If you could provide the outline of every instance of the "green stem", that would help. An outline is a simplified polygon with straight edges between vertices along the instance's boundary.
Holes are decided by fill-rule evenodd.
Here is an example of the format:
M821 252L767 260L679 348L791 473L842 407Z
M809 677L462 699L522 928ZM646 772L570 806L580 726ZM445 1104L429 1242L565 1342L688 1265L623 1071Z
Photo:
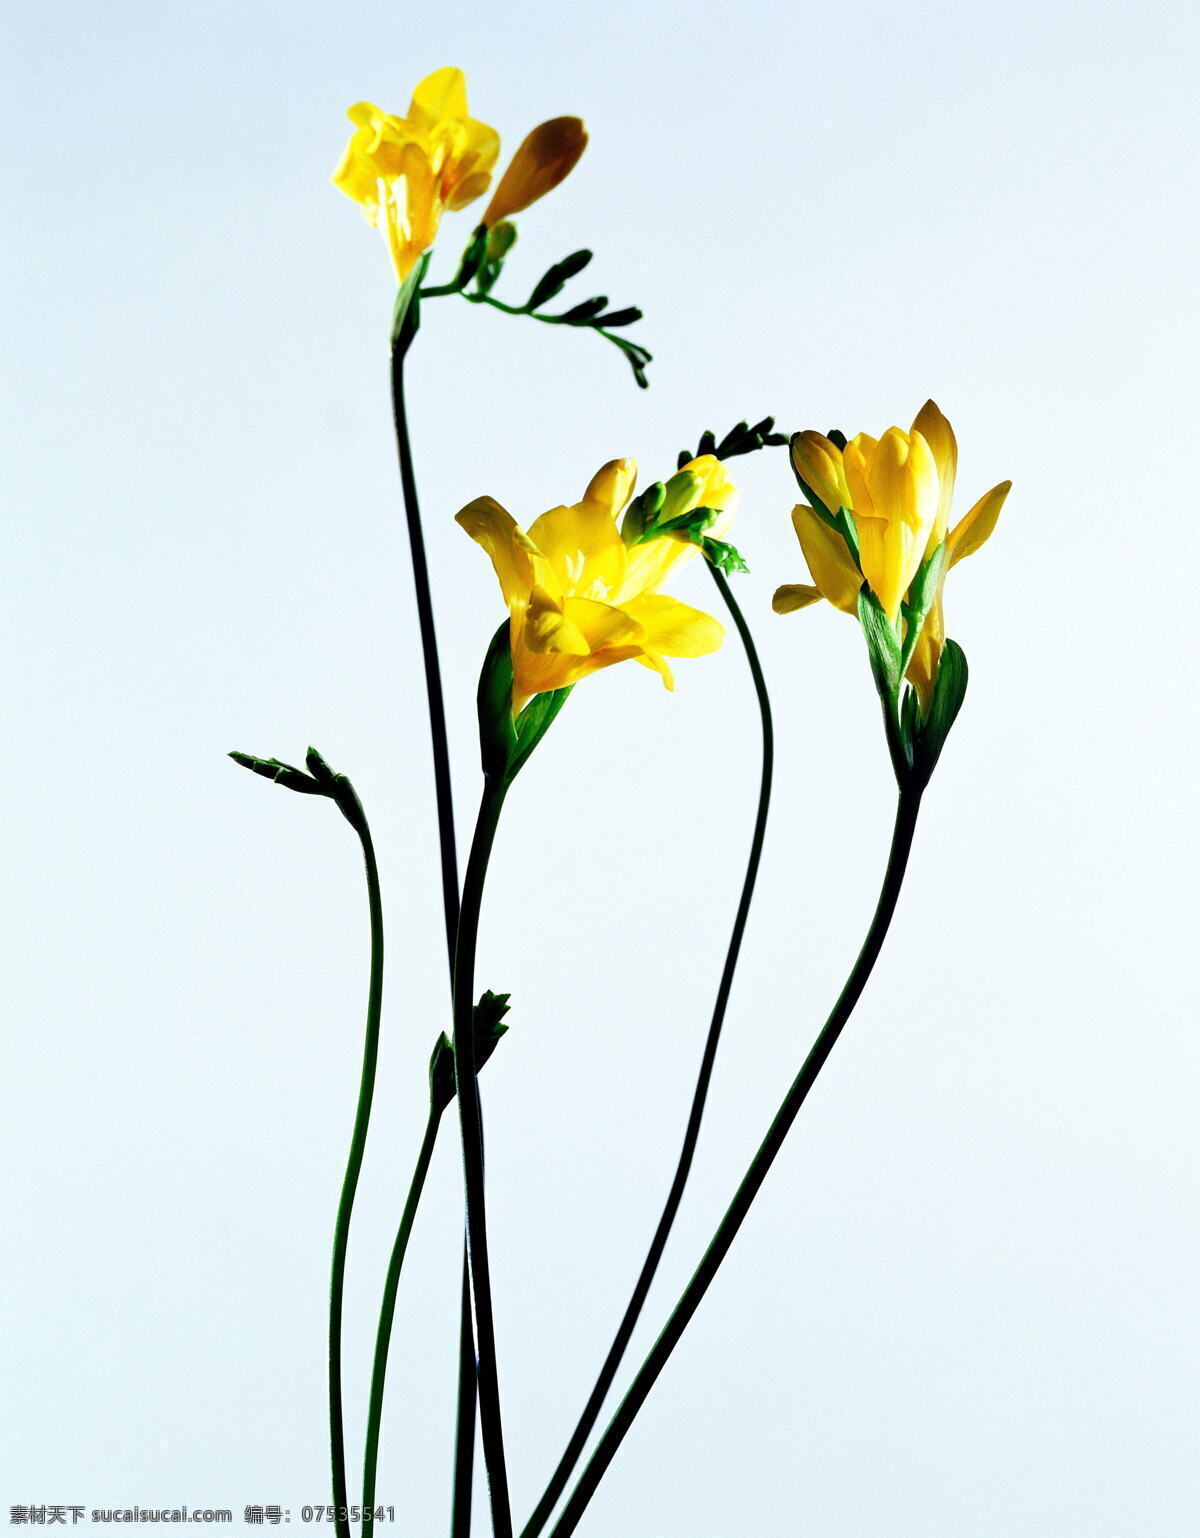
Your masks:
M359 805L360 816L353 822L362 844L367 880L371 934L371 965L362 1075L351 1144L336 1220L332 1261L329 1319L329 1402L333 1497L337 1538L350 1538L341 1379L341 1341L345 1266L351 1215L364 1153L376 1075L382 998L384 947L382 908L378 869L371 836Z
M762 764L758 806L746 870L676 1170L661 1216L632 1294L582 1414L534 1512L522 1530L521 1538L537 1538L547 1523L581 1455L617 1373L649 1293L680 1206L693 1161L723 1025L753 893L765 837L773 770L773 729L768 692L751 632L721 570L706 563L739 633L751 672L760 710L762 741Z
M404 364L415 333L415 314L392 347L391 378L394 422L417 607L425 678L434 774L448 968L452 984L459 909L458 868L446 718L430 586L406 408L404 384ZM475 1439L475 1363L469 1289L464 1290L461 1305L459 1385L456 1416L453 1538L469 1538ZM465 1235L462 1272L468 1274Z
M477 1366L472 1319L469 1260L464 1237L462 1264L459 1359L455 1448L455 1473L452 1513L452 1538L470 1538L472 1503L472 1488L477 1395Z
M508 786L486 779L464 881L454 965L454 1060L463 1152L468 1244L478 1359L479 1414L495 1538L512 1538L512 1523L503 1442L487 1242L482 1133L474 1060L474 968L482 895L489 858Z
M363 1532L368 1531L372 1525L387 1362L399 1283L409 1239L437 1138L442 1108L436 1104L431 1104L425 1131L389 1262L380 1313L371 1383L364 1463L362 1514Z
M410 550L425 678L434 771L447 953L452 962L456 936L459 899L453 809L453 801L445 710L430 586L404 395L404 365L411 338L403 336L392 348L391 373L394 422Z
M901 788L887 868L875 913L859 956L826 1023L789 1090L698 1267L612 1419L550 1534L552 1538L569 1538L575 1529L622 1441L722 1264L796 1117L860 997L878 957L896 907L912 843L921 796L920 790Z
M473 304L485 304L509 315L529 318L542 323L554 325L559 324L577 325L580 323L568 321L565 315L548 315L522 307L512 306L486 293L472 293L451 288L446 292L461 292L464 299ZM591 325L585 327L622 348L628 345L627 339L614 334L611 330ZM430 295L433 291L425 290L426 296Z

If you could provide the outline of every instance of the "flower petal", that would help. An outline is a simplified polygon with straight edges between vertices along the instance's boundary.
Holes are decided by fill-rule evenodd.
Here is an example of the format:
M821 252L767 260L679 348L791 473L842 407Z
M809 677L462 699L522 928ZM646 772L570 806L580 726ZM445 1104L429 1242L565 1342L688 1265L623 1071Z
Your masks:
M529 543L509 513L493 498L485 496L475 499L458 513L455 520L488 554L491 559L505 599L510 608L527 602L535 581L535 574L528 547Z
M841 535L829 527L816 512L805 504L799 504L793 509L792 519L807 565L820 594L840 610L852 615L857 615L857 602L863 579Z
M772 608L775 613L783 614L797 611L823 600L824 595L815 587L802 584L786 584L777 588L772 599Z
M983 496L955 527L948 537L947 546L948 567L952 565L976 551L990 536L994 529L1000 512L1011 486L1011 481L1006 481L993 488Z
M581 657L589 656L594 649L585 635L542 587L536 585L530 594L524 620L523 639L529 650L535 653L561 653Z
M926 554L930 554L946 535L956 479L957 459L957 445L953 429L934 401L930 398L922 407L912 424L912 431L920 433L931 450L936 465L939 487L939 499L937 517Z
M640 624L644 633L642 643L647 651L657 651L674 657L696 657L713 652L721 646L724 638L724 627L713 617L664 594L646 594L630 600L623 606L626 613Z
M840 507L852 507L851 498L846 482L841 451L829 439L814 431L805 431L794 436L791 445L791 459L797 475L831 514L836 515Z
M466 119L468 115L465 75L462 70L454 67L444 67L425 77L414 89L408 117L425 128L447 119Z
M546 558L564 597L580 597L603 601L611 599L620 589L625 577L628 559L627 552L611 513L603 501L587 499L572 507L559 506L543 514L529 527L529 537Z
M494 193L482 221L488 227L523 210L557 186L574 168L587 144L587 133L580 118L567 116L550 120L533 129L517 150Z

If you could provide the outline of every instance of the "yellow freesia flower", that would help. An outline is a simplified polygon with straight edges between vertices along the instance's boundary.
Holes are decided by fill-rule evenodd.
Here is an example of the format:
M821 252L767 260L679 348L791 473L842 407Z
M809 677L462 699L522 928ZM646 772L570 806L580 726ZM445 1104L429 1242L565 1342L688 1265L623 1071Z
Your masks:
M588 137L582 121L576 117L565 116L549 120L531 131L518 149L502 177L484 214L482 223L490 228L526 208L557 186L574 169L586 146Z
M499 151L499 137L494 129L468 116L465 76L458 68L437 69L415 88L407 117L394 116L369 103L358 103L347 112L355 130L333 178L334 184L363 207L367 220L383 230L400 283L408 276L421 254L434 243L443 209L459 210L480 196L489 185Z
M331 180L362 207L369 222L383 231L399 282L404 283L420 256L434 244L443 210L459 211L482 195L489 187L501 144L496 130L468 116L465 76L460 69L449 67L434 71L415 88L407 116L392 115L365 101L347 111L355 130ZM528 134L501 181L483 221L490 227L510 214L520 211L557 185L575 167L588 138L579 118L553 118Z
M798 476L830 514L843 508L852 513L860 544L857 565L844 538L807 504L796 506L791 516L815 587L798 584L779 587L772 602L776 612L787 613L824 598L846 613L857 614L857 596L865 579L894 624L899 620L901 603L921 564L946 539L946 559L936 593L906 672L927 709L945 637L942 590L948 568L979 548L991 534L1012 482L1003 482L984 495L952 530L948 530L957 468L957 446L953 430L932 399L923 406L907 432L892 427L878 440L860 433L841 450L818 432L803 432L792 441L792 458Z
M697 545L671 534L627 545L617 523L632 497L638 468L631 459L616 459L603 466L591 480L579 504L551 508L522 532L510 514L491 497L480 497L459 512L456 521L490 556L510 612L514 715L533 695L563 688L604 667L630 658L657 671L669 689L674 685L666 657L697 657L720 647L725 631L716 619L657 590L675 568L696 553ZM738 497L719 460L709 454L689 463L666 484L666 505L672 518L706 506L722 515L713 527L722 533L732 519Z

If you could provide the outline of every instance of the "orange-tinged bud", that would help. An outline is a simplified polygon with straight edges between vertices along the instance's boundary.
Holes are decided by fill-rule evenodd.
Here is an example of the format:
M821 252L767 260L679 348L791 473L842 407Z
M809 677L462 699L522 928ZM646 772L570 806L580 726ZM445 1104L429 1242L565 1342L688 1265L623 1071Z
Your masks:
M520 145L496 189L482 221L488 227L523 210L557 186L574 168L587 144L586 130L580 118L567 116L550 120L536 127Z

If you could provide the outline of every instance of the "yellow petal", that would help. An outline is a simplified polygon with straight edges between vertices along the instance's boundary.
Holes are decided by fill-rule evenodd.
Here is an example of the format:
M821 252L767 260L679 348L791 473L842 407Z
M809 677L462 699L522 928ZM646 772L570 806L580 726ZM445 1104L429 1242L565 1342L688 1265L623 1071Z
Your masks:
M567 597L562 605L564 616L586 640L591 651L600 651L608 648L641 644L643 638L643 628L639 621L625 609L586 598Z
M920 433L908 434L893 426L863 458L863 472L872 506L871 516L860 514L857 488L847 455L847 475L855 495L860 559L863 575L893 622L897 619L902 599L918 569L938 513L938 479L933 454Z
M858 596L863 580L841 535L830 528L808 504L799 504L793 509L792 519L807 565L820 594L840 610L856 616Z
M851 495L846 483L842 453L831 440L812 430L796 434L791 443L791 457L796 473L829 512L836 515L840 507L852 507Z
M609 461L593 476L584 493L583 501L604 509L614 521L632 497L638 473L636 461L626 457Z
M664 594L646 594L628 601L623 607L626 613L641 625L643 633L643 644L647 651L654 651L677 657L696 657L710 653L720 647L724 638L724 628L715 618Z
M642 665L658 673L661 677L666 688L670 691L674 692L674 679L672 671L665 659L660 653L650 650L643 650L633 659Z
M509 513L491 497L485 496L474 500L456 515L456 521L490 556L505 599L510 608L527 601L534 585L535 576L528 549L528 542Z
M628 556L612 515L601 501L586 500L576 506L555 508L543 514L529 527L528 536L546 558L563 595L588 598L604 601L611 599L621 587L625 578Z
M1000 512L1011 486L1011 481L1004 481L985 494L954 528L947 540L947 565L951 566L977 550L990 536L995 527Z
M557 186L573 169L586 147L587 135L580 118L567 116L553 119L538 126L523 141L506 170L483 217L483 224L490 226L523 210Z
M954 430L931 398L922 407L912 425L912 431L920 433L930 448L936 465L939 485L939 500L937 518L929 540L929 547L926 553L930 554L946 535L954 491L957 465L957 447Z
M871 494L867 480L868 463L877 446L877 440L866 434L861 433L850 439L842 453L843 472L851 506L856 515L873 516L874 512Z
M772 610L779 614L794 612L821 601L824 595L815 587L802 584L787 584L777 588L772 599Z
M940 589L926 618L905 675L916 689L923 716L927 714L933 691L939 662L945 639L944 613Z
M530 595L524 623L523 637L525 645L534 653L564 653L574 656L589 656L593 649L586 637L574 622L570 620L542 587L535 586Z
M468 115L465 74L458 68L444 67L425 77L414 90L408 117L426 128L446 119L466 119Z

